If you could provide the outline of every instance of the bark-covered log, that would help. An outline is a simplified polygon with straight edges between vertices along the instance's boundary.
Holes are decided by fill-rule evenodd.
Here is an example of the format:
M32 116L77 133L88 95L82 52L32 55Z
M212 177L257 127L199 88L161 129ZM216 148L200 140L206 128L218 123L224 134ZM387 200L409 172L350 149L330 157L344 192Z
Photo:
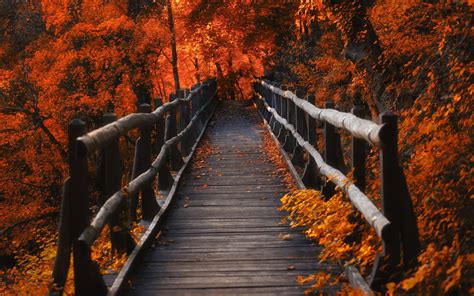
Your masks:
M384 127L383 125L379 125L371 121L359 118L349 113L346 113L330 109L321 109L306 101L297 97L293 92L287 90L287 91L277 88L262 80L257 81L266 88L279 95L289 99L302 109L309 115L315 119L326 122L339 128L345 129L353 136L357 138L363 139L375 146L381 147L381 142L379 134Z

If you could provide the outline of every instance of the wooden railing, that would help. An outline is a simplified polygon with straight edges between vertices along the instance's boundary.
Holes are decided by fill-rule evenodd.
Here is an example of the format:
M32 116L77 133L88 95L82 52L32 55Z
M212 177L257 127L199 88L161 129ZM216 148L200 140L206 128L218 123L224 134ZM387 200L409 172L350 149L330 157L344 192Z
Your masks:
M299 88L292 92L285 87L265 80L255 80L253 87L255 92L257 108L273 135L275 141L279 143L282 151L290 165L293 176L297 179L299 188L319 188L328 199L333 195L336 185L344 192L353 205L373 228L382 241L383 249L382 253L377 255L367 284L355 267L350 266L345 270L352 285L370 294L372 289L380 292L387 281L397 281L403 271L412 267L416 262L420 247L416 219L403 172L398 162L398 147L397 115L387 112L380 115L380 124L363 119L362 107L354 107L351 113L340 112L334 109L334 102L326 101L325 108L315 107L315 95L306 93L303 89ZM364 193L366 185L366 167L367 143L380 149L381 192L382 210L380 211ZM352 136L352 164L354 183L344 174L345 168L341 140L336 128L344 130ZM317 131L318 127L323 127L324 141L324 157L317 151ZM299 175L297 167L304 172ZM305 162L305 151L309 157Z
M190 160L216 105L217 82L213 79L197 85L190 90L184 90L170 96L170 101L164 104L158 99L154 101L156 109L152 112L149 104L145 104L138 106L138 112L116 120L115 114L104 114L104 127L86 133L85 123L77 119L69 123L69 170L70 176L65 183L61 208L57 254L54 266L52 284L50 290L50 295L62 295L65 286L72 252L74 275L74 289L76 295L114 295L120 292L126 284L134 264L148 243L154 239L173 200L180 177ZM91 258L91 247L107 224L109 224L112 247L117 253L128 253L128 258L110 288L107 287L97 265ZM99 201L100 209L90 223L89 212L88 156L98 152L101 156L103 167L98 171L102 174L105 199ZM122 186L121 159L119 149L119 138L137 127L141 133L136 143L131 180L126 186ZM130 232L130 221L137 221L137 208L140 203L142 219L149 224L136 246ZM156 200L153 182L157 175L156 190L167 196L161 207ZM152 151L157 151L157 157L151 162ZM130 206L125 208L126 200Z

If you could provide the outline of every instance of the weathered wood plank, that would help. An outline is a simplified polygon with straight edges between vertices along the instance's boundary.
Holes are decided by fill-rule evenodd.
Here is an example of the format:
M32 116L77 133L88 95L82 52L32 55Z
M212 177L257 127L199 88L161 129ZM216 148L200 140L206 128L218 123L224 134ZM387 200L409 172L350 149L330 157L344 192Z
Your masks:
M264 131L255 114L243 116L240 108L227 104L226 114L212 122L207 138L214 150L199 163L195 163L183 180L174 206L169 215L159 238L153 243L154 247L145 254L143 264L138 268L130 293L134 295L224 295L243 294L248 295L303 294L305 287L297 285L296 276L310 274L323 270L340 274L340 269L332 264L317 262L317 255L321 248L308 240L298 229L292 229L280 223L287 214L278 210L280 199L288 190L280 177L275 175L276 166L262 157L262 135Z
M185 288L177 289L163 289L163 288L159 290L155 289L146 289L134 291L133 295L145 296L161 294L173 296L174 295L206 295L204 296L211 295L302 295L304 290L303 288L296 286L280 286L276 287L257 287L235 288L237 287L229 288L215 288L211 289L207 288L203 289L183 289Z

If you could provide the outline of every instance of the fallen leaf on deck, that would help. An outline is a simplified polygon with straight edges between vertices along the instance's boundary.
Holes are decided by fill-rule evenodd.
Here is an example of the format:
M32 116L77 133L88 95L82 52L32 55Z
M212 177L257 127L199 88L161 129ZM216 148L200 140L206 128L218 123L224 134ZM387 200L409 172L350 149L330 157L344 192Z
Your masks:
M280 232L279 237L281 240L289 240L291 238L291 234L287 234L281 233Z

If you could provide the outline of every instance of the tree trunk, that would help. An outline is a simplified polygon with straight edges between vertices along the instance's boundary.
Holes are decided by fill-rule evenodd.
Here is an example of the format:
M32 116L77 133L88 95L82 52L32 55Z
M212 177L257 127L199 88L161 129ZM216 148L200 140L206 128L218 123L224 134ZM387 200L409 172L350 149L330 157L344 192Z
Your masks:
M385 84L384 77L378 63L382 50L376 33L367 15L367 10L372 3L365 0L348 1L336 0L325 0L327 6L336 17L339 29L344 39L345 47L343 51L343 56L357 65L356 69L362 72L366 71L369 77L368 86L371 91L366 99L373 118L377 118L379 111L377 106L380 98L385 89Z
M173 71L174 81L176 93L179 91L180 87L178 68L178 60L176 46L176 36L173 16L171 0L167 0L167 5L168 22L169 28L171 35L171 45L172 57L171 62Z

